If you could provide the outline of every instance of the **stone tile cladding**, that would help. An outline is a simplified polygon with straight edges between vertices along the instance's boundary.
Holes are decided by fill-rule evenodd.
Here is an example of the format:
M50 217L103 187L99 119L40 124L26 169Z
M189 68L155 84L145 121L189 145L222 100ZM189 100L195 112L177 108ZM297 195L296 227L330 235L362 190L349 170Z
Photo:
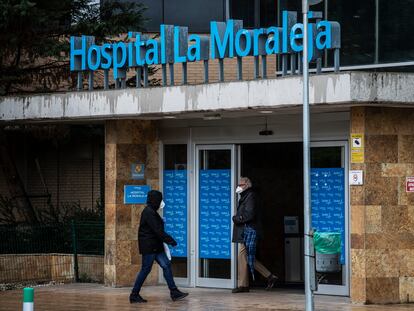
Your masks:
M141 257L138 252L137 231L141 213L145 205L123 205L123 193L124 185L143 184L151 185L151 189L159 190L159 163L158 159L159 145L155 126L151 121L135 120L115 120L106 122L105 127L105 247L105 261L104 272L105 286L132 286L141 263ZM135 180L131 179L130 167L132 163L145 163L145 180ZM147 279L145 284L156 284L158 279L158 269L154 268Z
M351 111L351 133L363 133L365 137L365 158L363 164L351 164L351 169L364 171L364 186L351 186L350 196L351 206L351 297L353 302L372 303L395 303L414 302L414 193L405 193L405 181L407 176L414 176L414 109L405 108L367 107L353 107Z

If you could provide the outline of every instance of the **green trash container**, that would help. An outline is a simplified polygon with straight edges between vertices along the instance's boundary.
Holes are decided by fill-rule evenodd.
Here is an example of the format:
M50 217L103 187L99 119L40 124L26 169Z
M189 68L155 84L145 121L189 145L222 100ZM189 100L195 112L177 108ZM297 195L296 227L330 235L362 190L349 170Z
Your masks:
M341 234L336 232L314 232L314 244L316 255L316 272L331 273L340 272L341 270L340 258L341 250Z

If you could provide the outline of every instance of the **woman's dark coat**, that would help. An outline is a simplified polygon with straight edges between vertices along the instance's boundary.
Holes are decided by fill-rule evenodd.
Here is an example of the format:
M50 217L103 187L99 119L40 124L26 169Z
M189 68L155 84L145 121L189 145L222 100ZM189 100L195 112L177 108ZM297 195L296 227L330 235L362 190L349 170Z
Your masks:
M147 196L147 204L142 213L138 233L139 252L144 255L149 254L159 253L164 251L163 242L173 246L177 245L176 241L168 234L164 231L164 222L157 211L162 200L162 195L160 191L151 190Z

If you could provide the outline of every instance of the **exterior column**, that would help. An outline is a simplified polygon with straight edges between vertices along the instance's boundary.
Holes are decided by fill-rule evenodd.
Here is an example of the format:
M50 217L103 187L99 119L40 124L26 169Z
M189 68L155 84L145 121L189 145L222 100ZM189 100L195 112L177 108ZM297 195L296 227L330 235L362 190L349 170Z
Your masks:
M404 108L356 107L351 109L351 133L363 133L365 137L365 156L363 164L351 164L351 169L364 169L364 186L351 186L351 297L353 302L372 303L387 303L414 302L414 193L407 193L405 187L406 177L414 176L414 109Z
M115 120L106 122L105 127L105 250L104 277L106 286L132 286L141 263L141 257L138 252L137 231L141 213L145 205L141 204L134 205L124 204L124 185L149 185L152 189L159 190L159 159L158 154L159 144L154 123L150 121L134 120ZM145 176L143 180L133 180L131 176L131 164L145 164ZM145 284L156 284L158 279L158 269L153 269Z
M350 230L351 234L350 249L351 274L350 281L350 293L352 301L355 302L365 303L366 299L366 282L365 259L365 192L365 185L360 186L350 186ZM361 135L365 133L365 107L355 107L351 109L351 121L350 130L351 134L361 133ZM352 170L363 170L365 174L365 163L359 164L351 163L350 168Z

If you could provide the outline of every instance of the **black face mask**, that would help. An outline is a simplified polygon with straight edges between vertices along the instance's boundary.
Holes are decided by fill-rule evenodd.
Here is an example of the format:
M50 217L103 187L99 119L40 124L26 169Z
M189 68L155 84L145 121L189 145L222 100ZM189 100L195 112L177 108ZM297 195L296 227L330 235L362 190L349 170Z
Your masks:
M160 206L161 200L162 202L163 197L161 192L156 190L152 190L148 192L147 197L147 205L154 209L154 210L158 210Z

